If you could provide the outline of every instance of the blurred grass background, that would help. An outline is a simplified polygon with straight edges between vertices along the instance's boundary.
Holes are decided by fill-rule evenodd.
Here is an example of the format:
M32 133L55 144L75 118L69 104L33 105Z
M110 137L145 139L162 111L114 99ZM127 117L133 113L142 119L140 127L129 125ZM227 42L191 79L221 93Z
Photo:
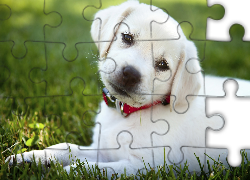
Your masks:
M17 151L27 147L27 150L42 149L53 144L65 141L82 145L89 145L91 141L93 122L99 103L102 99L101 92L102 86L97 71L97 50L91 39L90 32L91 20L98 9L91 7L87 8L84 15L89 20L83 19L82 12L87 5L101 6L98 0L89 1L79 0L35 0L0 0L0 7L0 124L0 156L2 160L11 153L7 148L18 142L12 149ZM205 0L196 0L188 1L180 0L170 1L154 0L153 5L163 8L178 22L189 21L192 25L186 22L180 24L187 38L193 30L191 37L197 45L203 69L206 74L210 74L248 79L250 75L250 63L247 52L250 48L249 42L242 43L241 39L244 34L244 30L241 26L237 25L230 30L230 34L234 37L232 42L197 41L206 39L206 20L210 16L216 19L223 18L224 10L221 6L217 5L212 8L208 8ZM124 2L120 0L110 1L103 0L101 9ZM39 140L31 145L27 145L26 141L35 136L39 136ZM45 128L39 129L29 125L35 122L44 124ZM140 2L150 4L150 0L145 0ZM4 162L0 160L1 166Z

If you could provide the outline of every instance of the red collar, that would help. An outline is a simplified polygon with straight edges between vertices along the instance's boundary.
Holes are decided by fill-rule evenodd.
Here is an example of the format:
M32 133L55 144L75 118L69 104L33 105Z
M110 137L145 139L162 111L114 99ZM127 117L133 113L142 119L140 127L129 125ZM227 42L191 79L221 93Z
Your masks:
M106 104L110 107L116 108L117 111L121 113L124 117L126 117L130 114L139 110L146 109L153 106L158 104L161 103L164 105L166 105L170 103L170 97L168 94L165 99L156 101L152 102L154 103L147 104L143 106L139 107L134 107L127 105L127 104L120 101L113 96L109 94L109 91L105 88L103 88L103 98Z

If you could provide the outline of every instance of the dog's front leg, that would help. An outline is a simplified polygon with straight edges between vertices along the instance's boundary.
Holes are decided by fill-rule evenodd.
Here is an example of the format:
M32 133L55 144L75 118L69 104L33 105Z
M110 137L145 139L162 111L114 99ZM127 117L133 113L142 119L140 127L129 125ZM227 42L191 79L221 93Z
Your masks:
M61 144L54 145L47 148L43 150L36 150L28 152L23 152L25 153L10 156L6 159L6 163L8 160L11 166L16 159L17 164L22 164L20 163L26 162L31 163L33 159L37 164L39 161L40 160L42 164L47 165L52 161L56 162L57 161L63 165L64 166L66 166L73 162L77 159L79 159L82 161L86 160L91 162L96 162L97 160L97 155L96 150L91 150L93 146L83 147L80 148L78 145L67 143L59 143Z

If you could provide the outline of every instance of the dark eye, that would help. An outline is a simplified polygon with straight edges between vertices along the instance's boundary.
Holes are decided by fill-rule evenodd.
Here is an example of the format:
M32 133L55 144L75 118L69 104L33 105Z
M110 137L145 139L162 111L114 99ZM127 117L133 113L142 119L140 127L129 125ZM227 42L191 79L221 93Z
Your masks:
M159 71L164 71L169 70L169 66L168 62L164 59L161 60L156 62L156 66Z
M122 38L123 42L124 42L128 45L134 44L133 43L133 36L130 34L126 34L122 33Z

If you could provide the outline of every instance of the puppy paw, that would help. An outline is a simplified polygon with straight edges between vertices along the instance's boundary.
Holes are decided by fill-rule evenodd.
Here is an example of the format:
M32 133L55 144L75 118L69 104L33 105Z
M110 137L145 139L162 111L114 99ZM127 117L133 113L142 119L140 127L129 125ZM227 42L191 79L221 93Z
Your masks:
M23 156L22 154L18 154L16 155L12 155L8 157L7 158L5 161L5 163L9 162L9 165L12 166L14 165L12 164L22 165L20 164L27 163L32 163L32 158L28 156Z
M24 163L31 163L36 162L34 163L38 164L40 160L41 162L41 164L45 164L48 163L45 152L41 150L34 150L36 151L25 152L21 154L13 155L9 156L5 161L5 162L9 162L9 165L12 166L15 164L18 165L20 165Z

